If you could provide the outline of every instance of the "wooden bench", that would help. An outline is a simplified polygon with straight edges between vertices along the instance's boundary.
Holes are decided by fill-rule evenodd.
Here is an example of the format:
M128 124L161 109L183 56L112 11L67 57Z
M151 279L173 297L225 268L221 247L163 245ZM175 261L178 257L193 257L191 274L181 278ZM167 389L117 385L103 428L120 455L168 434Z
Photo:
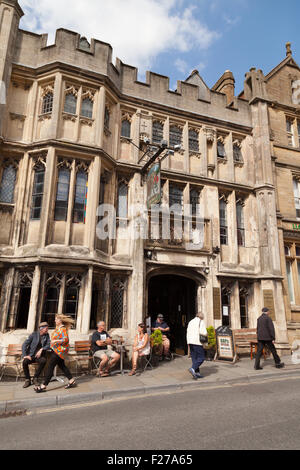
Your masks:
M243 349L250 349L250 353L251 361L253 358L253 349L256 356L257 350L257 346L258 344L256 328L250 329L252 328L242 328L244 329L239 329L233 330L233 334L236 352L238 348ZM264 347L263 351L264 359L266 359L267 353L266 349Z
M90 351L91 349L91 341L87 340L85 341L75 341L74 347L75 353L74 358L76 362L76 376L78 372L78 368L79 366L81 370L83 369L83 365L87 364L87 368L88 372L91 372L92 370L91 362L93 358L93 356Z
M1 381L4 374L5 370L11 368L11 367L15 368L16 372L16 382L22 373L22 344L9 344L8 347L6 355L6 361L2 364L0 364L1 368L1 374L0 381Z

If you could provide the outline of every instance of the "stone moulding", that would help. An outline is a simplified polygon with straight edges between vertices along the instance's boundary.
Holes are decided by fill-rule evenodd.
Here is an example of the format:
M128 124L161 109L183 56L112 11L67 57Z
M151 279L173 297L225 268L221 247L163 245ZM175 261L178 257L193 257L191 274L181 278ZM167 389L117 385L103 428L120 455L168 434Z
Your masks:
M43 121L47 119L51 119L52 117L52 112L48 112L50 113L46 113L38 115L38 121Z
M10 116L11 120L18 120L22 122L24 122L26 118L26 115L21 114L17 113L10 112Z
M72 122L76 122L76 121L78 117L78 115L75 115L65 112L62 113L62 118L65 120L71 120Z

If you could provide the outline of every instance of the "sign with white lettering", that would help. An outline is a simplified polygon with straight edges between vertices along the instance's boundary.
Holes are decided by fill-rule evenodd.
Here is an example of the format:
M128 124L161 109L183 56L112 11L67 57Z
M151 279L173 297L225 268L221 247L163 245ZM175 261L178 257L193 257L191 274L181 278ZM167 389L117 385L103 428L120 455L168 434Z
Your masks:
M217 360L224 360L228 361L235 362L236 356L235 351L232 331L229 327L225 326L221 326L216 329L217 356Z

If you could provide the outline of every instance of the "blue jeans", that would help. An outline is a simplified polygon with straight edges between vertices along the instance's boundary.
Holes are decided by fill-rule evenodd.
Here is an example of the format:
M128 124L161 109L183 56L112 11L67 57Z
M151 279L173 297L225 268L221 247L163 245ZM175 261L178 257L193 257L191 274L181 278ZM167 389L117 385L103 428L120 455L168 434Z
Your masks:
M204 361L205 359L205 353L203 347L204 346L191 344L189 345L190 349L190 353L192 360L192 368L193 368L195 372L199 372L199 368Z

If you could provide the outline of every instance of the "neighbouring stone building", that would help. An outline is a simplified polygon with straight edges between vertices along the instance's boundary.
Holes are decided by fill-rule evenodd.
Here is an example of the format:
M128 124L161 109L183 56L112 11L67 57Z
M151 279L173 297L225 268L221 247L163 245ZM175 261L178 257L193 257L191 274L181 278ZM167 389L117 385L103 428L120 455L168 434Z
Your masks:
M284 245L290 247L290 256L297 257L297 233L289 226L297 222L293 191L293 177L298 181L296 160L300 149L290 146L285 129L285 116L292 119L296 140L298 106L291 103L282 88L282 82L291 91L290 74L296 82L300 70L290 56L265 78L261 70L252 69L246 75L244 92L236 98L233 74L227 70L210 90L196 70L184 81L178 81L176 91L169 90L169 78L148 71L145 82L137 81L137 69L118 60L112 65L112 50L110 45L64 29L57 30L55 44L47 47L47 37L19 29L19 20L23 13L16 0L0 0L0 331L0 345L19 342L44 319L52 325L55 313L64 312L72 315L77 322L70 339L87 338L99 319L105 319L111 331L132 339L138 323L148 314L164 313L172 329L172 346L178 352L185 352L185 326L198 308L203 310L208 325L229 325L234 329L255 326L262 307L268 305L271 309L277 335L277 347L282 350L289 349L287 324L298 321L296 304L291 310L285 277ZM191 250L186 240L176 238L171 228L171 239L121 239L122 224L134 225L136 221L131 209L134 204L146 204L147 188L141 171L148 140L154 145L160 143L163 138L173 150L161 163L162 207L166 208L174 202L182 206L186 203L199 204L204 215L204 243L200 250ZM113 204L117 212L116 239L101 240L95 233L99 218L97 208L101 203ZM300 296L298 284L295 299Z

